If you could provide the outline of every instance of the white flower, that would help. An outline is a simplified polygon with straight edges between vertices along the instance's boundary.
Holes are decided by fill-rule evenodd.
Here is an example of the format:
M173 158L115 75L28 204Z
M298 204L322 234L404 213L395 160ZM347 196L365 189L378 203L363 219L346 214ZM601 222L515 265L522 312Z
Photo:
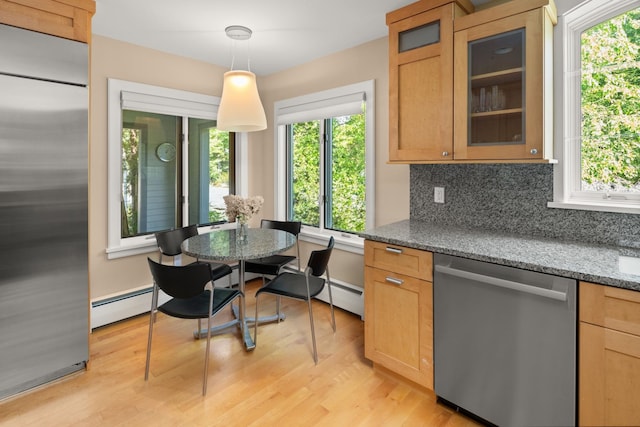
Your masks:
M264 201L263 197L259 196L255 196L247 198L235 195L226 195L224 199L226 206L226 214L229 222L233 222L237 220L241 223L246 224L251 218L255 214L259 212Z

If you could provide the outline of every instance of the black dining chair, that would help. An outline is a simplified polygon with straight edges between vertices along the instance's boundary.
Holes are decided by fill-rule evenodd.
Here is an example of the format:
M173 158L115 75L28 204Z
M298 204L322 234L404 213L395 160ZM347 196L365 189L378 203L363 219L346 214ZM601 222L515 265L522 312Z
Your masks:
M334 244L334 238L331 236L327 248L319 250L312 251L309 258L307 266L303 272L282 272L257 291L256 296L256 309L255 318L258 319L258 304L259 296L263 294L272 294L278 297L284 297L299 300L307 301L309 314L313 347L313 357L316 365L318 360L311 299L322 292L326 283L328 291L333 331L336 332L336 327L331 288L331 284L328 265ZM257 343L257 336L258 322L254 323L254 343Z
M211 333L211 324L214 316L222 309L238 297L245 298L239 290L226 288L214 288L213 283L215 276L209 263L194 263L184 266L177 266L161 264L148 258L149 267L154 281L148 339L145 373L145 381L148 381L154 320L153 314L156 310L172 317L187 319L207 319L207 338L205 356L203 380L203 396L206 395ZM160 289L173 298L158 307L158 295Z
M261 219L261 228L282 230L293 234L296 238L295 242L296 252L297 256L289 255L281 255L279 254L263 258L248 260L245 263L245 272L249 272L264 275L271 275L275 276L280 272L281 268L297 259L298 270L300 270L300 256L298 243L298 239L301 229L301 222L297 221L281 221Z
M297 260L297 267L300 272L300 254L298 242L298 238L301 230L301 221L282 221L263 219L261 221L261 228L282 230L290 233L295 236L295 244L296 256L292 255L286 255L278 254L262 258L254 259L245 261L245 272L259 274L262 276L262 281L263 287L266 283L266 276L275 276L280 273L283 267ZM276 304L277 318L279 322L281 317L280 308L280 298L276 298Z
M196 225L190 225L184 227L155 233L155 236L159 252L159 263L163 263L163 256L170 256L174 258L182 253L181 244L188 238L198 235L198 230ZM232 273L232 268L228 265L224 263L219 263L208 261L196 260L196 262L210 264L215 280L217 280ZM231 286L231 278L229 275L230 284Z
M156 232L155 236L159 252L159 257L158 262L162 264L163 260L163 256L173 257L174 264L175 266L175 257L182 254L181 244L188 238L198 235L197 225L191 225L166 231ZM224 263L218 263L210 261L195 260L197 262L211 265L212 275L215 281L228 275L229 281L229 287L232 287L232 278L231 274L233 270L232 267ZM198 319L198 331L201 331L201 319Z

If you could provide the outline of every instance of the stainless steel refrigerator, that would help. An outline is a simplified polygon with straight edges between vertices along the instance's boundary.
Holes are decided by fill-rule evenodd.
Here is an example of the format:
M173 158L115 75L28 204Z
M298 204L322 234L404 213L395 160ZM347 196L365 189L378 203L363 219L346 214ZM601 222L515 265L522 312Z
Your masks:
M89 306L88 267L88 48L86 44L0 24L0 399L17 393L84 368L88 359Z

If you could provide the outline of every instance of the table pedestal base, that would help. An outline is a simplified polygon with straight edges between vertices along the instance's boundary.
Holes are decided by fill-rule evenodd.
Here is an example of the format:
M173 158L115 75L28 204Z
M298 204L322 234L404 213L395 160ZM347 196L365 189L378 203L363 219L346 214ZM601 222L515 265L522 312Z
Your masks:
M240 326L240 320L236 319L224 323L219 325L213 326L211 328L211 334L213 335L221 333L226 333L229 328L236 327ZM207 328L201 328L203 329L193 331L193 335L195 339L206 338L207 334Z
M239 317L239 307L231 305L232 311L235 319L222 324L211 327L211 334L214 335L220 333L226 333L229 328L242 326ZM246 349L251 350L255 349L255 344L249 332L248 324L254 325L255 321L255 317L245 317L245 327L239 329L244 330L244 337L243 337ZM268 316L263 316L258 318L258 324L278 322L286 319L286 313L280 313L280 315L276 314ZM198 339L207 337L207 331L206 327L193 332L194 338Z
M278 322L286 319L286 314L281 312L278 316L277 312L275 315L265 316L258 317L258 324L270 323L274 322ZM246 316L245 319L247 324L254 324L256 320L255 317ZM231 306L235 316L238 317L237 307Z
M282 230L257 228L247 230L247 242L239 243L235 234L235 230L227 229L193 236L185 240L181 246L183 253L199 260L225 261L238 260L239 290L244 294L237 307L232 307L235 319L229 322L211 328L211 333L216 334L234 327L240 328L246 350L253 350L255 346L247 325L259 323L279 321L286 319L284 314L258 318L258 319L246 317L245 292L245 260L261 258L275 254L291 248L296 243L295 236ZM194 330L194 337L198 339L207 335L208 330Z

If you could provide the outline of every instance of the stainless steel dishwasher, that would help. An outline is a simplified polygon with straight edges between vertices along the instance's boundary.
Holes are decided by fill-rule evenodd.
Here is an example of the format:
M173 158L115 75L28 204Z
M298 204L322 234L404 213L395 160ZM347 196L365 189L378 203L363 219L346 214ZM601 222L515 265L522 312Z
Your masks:
M576 420L576 280L435 253L434 262L434 382L436 395L448 403L496 425L503 426L573 426Z

